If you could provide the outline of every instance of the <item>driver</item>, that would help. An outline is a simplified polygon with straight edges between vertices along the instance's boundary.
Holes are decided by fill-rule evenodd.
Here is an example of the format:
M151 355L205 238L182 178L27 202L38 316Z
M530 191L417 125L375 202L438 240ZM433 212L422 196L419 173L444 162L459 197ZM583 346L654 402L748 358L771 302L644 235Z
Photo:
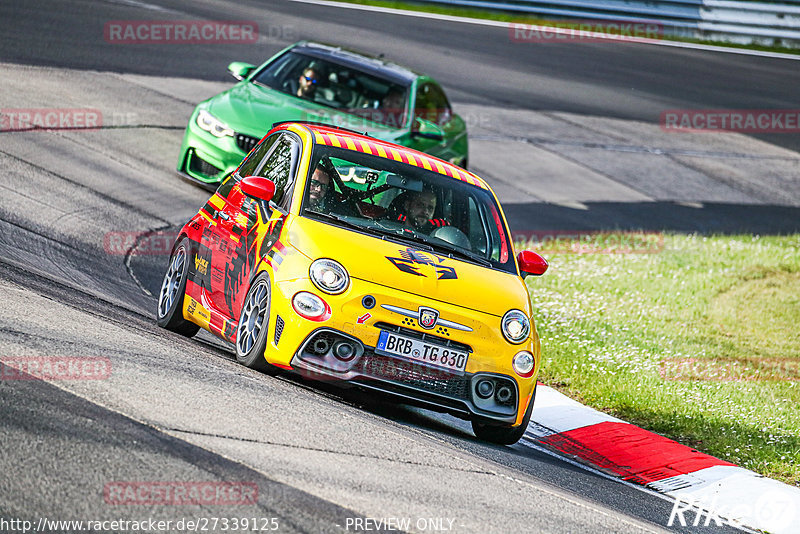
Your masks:
M327 213L329 201L329 192L331 184L331 177L322 165L317 165L311 178L309 185L309 209L320 212Z
M436 228L450 225L445 219L436 219L432 218L436 208L437 200L436 194L432 190L426 189L419 192L411 193L404 203L401 207L402 211L397 215L397 220L405 223L418 231L428 234Z
M319 82L319 77L317 72L314 68L310 67L303 71L298 80L298 88L296 92L296 96L309 99L313 99Z

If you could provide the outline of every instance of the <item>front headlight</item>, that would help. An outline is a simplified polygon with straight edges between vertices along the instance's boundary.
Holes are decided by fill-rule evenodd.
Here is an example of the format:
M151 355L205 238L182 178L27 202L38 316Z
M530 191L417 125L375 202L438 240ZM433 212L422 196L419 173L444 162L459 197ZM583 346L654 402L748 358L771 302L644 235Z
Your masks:
M335 294L343 292L347 287L349 283L349 275L343 266L334 260L328 259L317 259L311 264L309 272L311 280L319 289L328 293Z
M530 322L526 314L519 310L514 309L507 312L503 317L501 323L501 329L504 336L509 342L517 344L523 341L528 335L530 331Z
M234 136L234 131L223 122L215 117L205 110L201 110L198 114L196 122L199 127L217 137Z

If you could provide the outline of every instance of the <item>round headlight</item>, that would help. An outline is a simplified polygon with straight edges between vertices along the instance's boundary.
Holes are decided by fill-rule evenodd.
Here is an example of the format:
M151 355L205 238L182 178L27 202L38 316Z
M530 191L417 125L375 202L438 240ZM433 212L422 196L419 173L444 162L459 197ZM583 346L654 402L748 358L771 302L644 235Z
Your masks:
M309 272L311 280L319 289L328 293L335 294L343 292L347 287L349 283L349 275L343 266L334 260L328 259L317 259L311 264Z
M533 355L525 350L515 355L512 361L512 365L515 372L522 378L527 378L532 375L535 365L535 361Z
M503 334L507 340L513 343L520 343L527 337L530 331L530 322L526 314L519 310L510 310L502 317L501 328Z
M326 314L328 308L325 302L319 297L309 292L302 291L295 294L292 300L292 304L295 311L301 316L307 319L318 320Z

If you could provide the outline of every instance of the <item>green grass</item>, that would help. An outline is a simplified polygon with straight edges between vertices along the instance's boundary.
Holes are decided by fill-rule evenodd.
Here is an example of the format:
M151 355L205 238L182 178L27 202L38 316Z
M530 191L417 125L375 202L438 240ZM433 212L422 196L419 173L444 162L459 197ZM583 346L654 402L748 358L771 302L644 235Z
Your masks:
M416 3L408 1L382 0L336 0L345 3L392 8L404 10L499 21L504 22L545 26L557 24L562 25L570 23L562 19L558 20L541 18L536 16L510 12L496 11L475 8L440 5L429 3ZM778 46L772 46L756 44L743 44L673 36L665 36L664 40L738 48L793 54L800 54L800 49ZM531 43L532 47L538 43Z
M662 251L646 254L547 254L551 269L542 277L527 279L542 345L543 363L540 380L589 405L723 459L791 484L800 485L800 235L760 237L756 236L713 237L665 235Z

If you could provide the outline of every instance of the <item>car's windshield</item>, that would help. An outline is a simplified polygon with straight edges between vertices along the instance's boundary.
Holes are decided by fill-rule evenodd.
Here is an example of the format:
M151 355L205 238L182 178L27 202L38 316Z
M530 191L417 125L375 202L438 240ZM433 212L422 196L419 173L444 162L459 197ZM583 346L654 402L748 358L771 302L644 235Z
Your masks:
M290 51L278 58L257 74L251 81L306 100L352 114L364 119L387 126L398 128L403 126L407 119L406 111L409 88L392 80L361 71L350 66L339 64L294 51Z
M303 215L331 224L355 229L387 239L396 240L443 255L515 272L507 231L494 198L487 190L441 174L394 160L336 147L317 145L313 154L303 202Z

